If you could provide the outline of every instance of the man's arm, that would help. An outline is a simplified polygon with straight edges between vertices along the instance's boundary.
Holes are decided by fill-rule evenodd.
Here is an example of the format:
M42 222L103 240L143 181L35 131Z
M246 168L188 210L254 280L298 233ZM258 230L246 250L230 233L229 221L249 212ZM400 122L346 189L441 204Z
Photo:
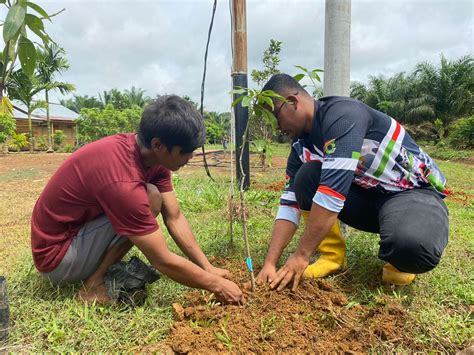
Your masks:
M152 266L172 279L184 285L191 287L204 289L213 292L218 300L227 303L244 304L244 299L243 294L237 285L232 282L214 274L208 272L184 258L170 252L166 245L164 237L160 229L150 234L142 236L130 236L129 240L140 249L150 262Z
M293 285L292 290L294 291L297 287L305 270L309 263L309 258L319 245L337 219L338 213L330 211L319 205L313 202L308 222L297 249L288 259L284 266L276 272L275 279L270 283L271 288L277 288L278 292L283 289L293 280Z
M283 252L293 237L297 229L297 225L287 220L281 219L275 221L273 228L272 235L266 258L262 269L256 279L263 282L272 282L275 277L277 264Z
M175 194L173 191L161 194L163 201L161 211L164 222L171 236L178 246L192 262L204 269L217 275L224 277L228 275L228 271L214 267L211 263L210 263L198 244L189 224L185 217L181 211Z
M276 265L284 250L293 237L298 227L298 223L300 218L300 213L295 194L295 176L302 164L295 147L293 147L287 161L286 174L286 185L282 193L280 200L280 204L272 232L272 236L266 258L262 269L257 277L257 281L263 282L267 281L272 282L276 274Z

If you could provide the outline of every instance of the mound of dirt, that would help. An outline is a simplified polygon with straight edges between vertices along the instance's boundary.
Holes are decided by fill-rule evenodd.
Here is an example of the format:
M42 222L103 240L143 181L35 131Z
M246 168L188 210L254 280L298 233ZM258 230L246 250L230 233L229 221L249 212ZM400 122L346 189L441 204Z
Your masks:
M421 350L414 342L406 328L410 321L409 316L402 306L383 296L372 306L364 306L348 301L346 295L328 280L304 281L295 293L288 289L281 292L272 291L266 285L258 286L255 292L246 291L246 306L220 306L208 293L197 291L187 293L182 304L173 304L176 319L166 342L166 347L176 353L209 353L221 352L264 353L308 353L333 351L351 353L364 353L373 349L388 350L400 346L406 349ZM234 280L242 286L249 277L243 268L234 273ZM162 344L154 349L164 349ZM153 347L141 350L153 351Z

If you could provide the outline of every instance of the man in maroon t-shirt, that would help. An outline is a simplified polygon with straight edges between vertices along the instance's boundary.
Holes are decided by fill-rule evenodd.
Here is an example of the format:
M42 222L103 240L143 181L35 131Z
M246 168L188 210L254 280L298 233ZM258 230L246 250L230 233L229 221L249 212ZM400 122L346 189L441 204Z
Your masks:
M84 282L79 296L85 300L95 299L101 302L109 301L104 282L104 276L109 266L121 260L133 245L137 246L156 269L176 281L188 286L209 290L215 294L217 299L224 302L241 304L245 301L238 286L225 278L229 271L212 266L198 245L189 225L181 211L172 186L170 170L175 171L184 166L193 155L193 151L204 143L205 133L202 117L189 102L173 95L161 97L148 105L143 113L137 134L117 134L86 145L70 156L59 168L48 183L34 207L31 225L31 237L33 257L36 266L40 273L53 282ZM162 232L155 219L160 212L173 239L190 260L181 257L169 251Z

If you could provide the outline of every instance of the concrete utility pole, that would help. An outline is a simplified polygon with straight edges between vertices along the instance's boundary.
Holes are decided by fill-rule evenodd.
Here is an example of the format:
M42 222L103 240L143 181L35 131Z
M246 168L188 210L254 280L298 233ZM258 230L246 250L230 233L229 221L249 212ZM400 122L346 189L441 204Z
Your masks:
M325 5L325 30L324 63L324 75L323 90L325 96L337 95L340 96L350 96L350 40L351 18L351 0L326 0Z
M247 45L246 22L246 0L232 0L232 32L233 64L232 68L233 88L239 87L248 88L247 67ZM241 171L240 162L242 159L243 174L245 175L244 182L244 189L248 189L250 185L249 166L249 142L245 143L241 156L241 151L243 143L243 137L248 121L248 110L239 104L234 107L235 125L235 132L236 140L235 144L236 154L236 164L237 178L240 187L243 176ZM241 95L234 95L234 101Z

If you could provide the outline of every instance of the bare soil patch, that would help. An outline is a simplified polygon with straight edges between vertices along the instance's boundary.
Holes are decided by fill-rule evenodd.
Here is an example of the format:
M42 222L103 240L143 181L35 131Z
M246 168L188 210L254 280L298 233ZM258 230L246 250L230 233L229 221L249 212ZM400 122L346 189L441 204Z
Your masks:
M31 212L38 197L50 177L58 167L70 154L56 153L52 154L40 153L31 154L27 153L12 153L7 155L0 155L0 233L0 275L8 276L13 271L11 267L17 256L29 248Z
M382 295L375 305L365 306L349 301L345 293L331 282L324 280L304 281L295 293L288 289L281 292L272 291L265 285L258 286L256 292L246 291L246 304L242 306L220 306L206 293L195 291L186 294L182 303L173 305L175 320L168 338L164 344L153 345L141 350L146 352L161 351L172 348L172 352L197 354L208 353L309 353L328 352L365 353L371 350L386 351L399 347L416 351L424 350L411 336L409 329L414 324L410 316L403 306ZM249 277L243 265L234 265L225 265L230 270L235 270L233 280L244 287Z
M447 199L464 206L469 206L472 202L474 200L474 196L471 194L461 191L451 191L447 197Z
M44 153L36 153L32 154L28 153L11 153L9 154L0 154L0 174L14 170L26 170L37 169L46 173L53 173L59 166L70 154L66 153L54 153L50 154Z

